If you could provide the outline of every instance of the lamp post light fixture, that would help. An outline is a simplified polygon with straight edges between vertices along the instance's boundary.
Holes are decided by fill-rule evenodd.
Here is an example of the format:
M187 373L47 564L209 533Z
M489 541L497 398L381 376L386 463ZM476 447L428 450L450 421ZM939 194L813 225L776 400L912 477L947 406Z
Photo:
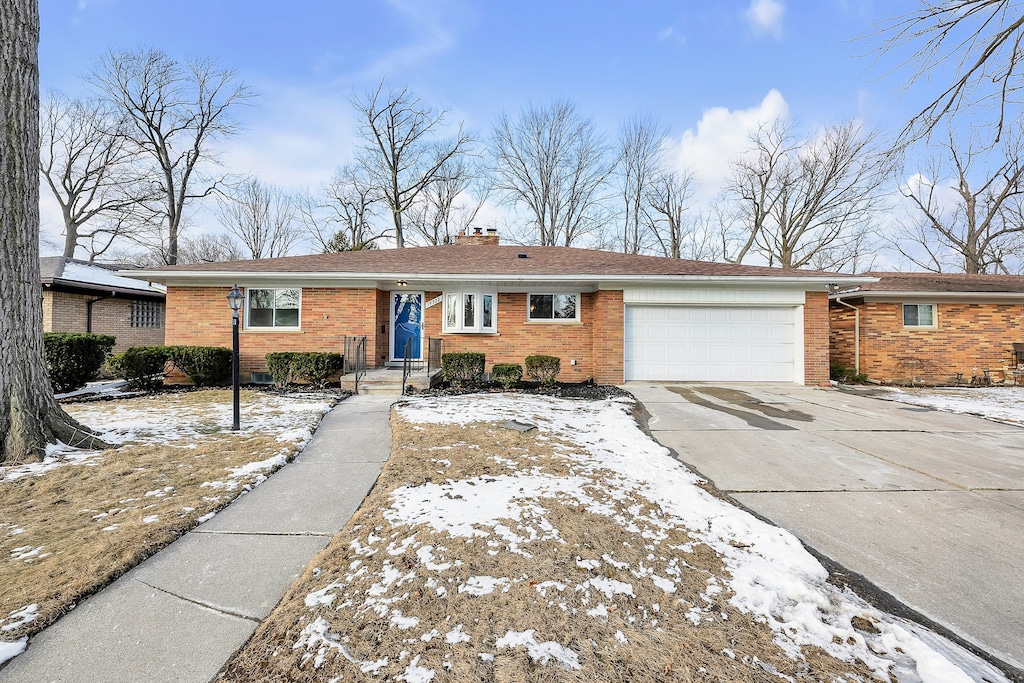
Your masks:
M235 284L227 296L232 313L232 340L233 346L232 369L233 399L233 419L232 430L236 431L240 430L239 403L239 313L245 297Z

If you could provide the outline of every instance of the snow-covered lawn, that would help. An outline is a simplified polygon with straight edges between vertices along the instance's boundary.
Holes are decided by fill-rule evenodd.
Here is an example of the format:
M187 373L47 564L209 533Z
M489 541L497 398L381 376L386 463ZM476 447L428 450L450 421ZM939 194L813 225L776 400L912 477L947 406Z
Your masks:
M888 388L875 394L879 398L921 406L949 412L977 415L989 419L1016 425L1024 426L1024 387L987 387L985 388L938 388L906 389Z
M250 643L229 663L228 680L347 680L371 674L383 680L428 682L474 680L884 680L940 682L1007 680L993 668L919 626L878 611L851 593L828 582L827 572L790 533L759 520L701 488L702 482L636 426L630 399L582 401L510 394L408 399L396 408L392 457L373 492L350 523L314 561ZM533 423L538 429L524 434L500 426L507 420Z
M266 479L300 450L336 399L325 395L280 395L247 391L242 393L242 428L239 432L231 432L231 391L209 390L63 406L71 415L117 447L103 451L83 451L60 446L50 448L44 462L0 470L0 663L22 651L29 637L72 607L78 599L96 590L193 527L213 517L215 512Z

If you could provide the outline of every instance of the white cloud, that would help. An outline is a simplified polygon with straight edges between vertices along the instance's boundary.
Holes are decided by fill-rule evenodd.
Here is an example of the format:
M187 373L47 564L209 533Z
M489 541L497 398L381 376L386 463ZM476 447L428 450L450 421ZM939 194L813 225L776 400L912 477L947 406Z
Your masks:
M667 151L670 159L681 168L688 168L693 172L697 185L695 198L699 204L707 202L718 193L730 174L730 162L745 151L750 145L749 134L760 125L775 120L789 118L789 107L779 90L771 89L757 106L748 109L730 110L724 107L716 107L705 110L695 129L687 129L680 138L671 140Z
M744 15L748 23L756 33L770 35L778 39L782 39L783 21L783 16L785 12L785 4L780 0L752 0Z
M661 29L657 32L657 39L662 42L668 41L672 41L680 45L685 45L687 41L687 36L678 31L673 27L669 26Z

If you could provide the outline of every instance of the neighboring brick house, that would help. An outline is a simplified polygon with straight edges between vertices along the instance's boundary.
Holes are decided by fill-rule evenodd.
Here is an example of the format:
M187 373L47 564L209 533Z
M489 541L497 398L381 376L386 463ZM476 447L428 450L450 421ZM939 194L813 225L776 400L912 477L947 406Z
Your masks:
M115 352L120 352L134 345L164 345L165 289L160 283L144 282L119 275L115 266L79 261L63 257L43 257L40 262L43 308L43 326L45 332L89 332L116 336Z
M549 354L561 357L561 381L595 380L606 384L631 380L772 381L814 384L828 379L828 284L851 286L870 279L829 273L690 261L573 248L499 245L496 234L461 236L454 245L350 252L209 264L172 266L126 274L167 284L167 343L231 346L231 318L225 295L236 282L246 293L240 344L242 373L265 371L265 354L277 351L342 351L344 336L366 336L371 367L401 362L409 338L412 359L425 359L428 338L440 338L444 351L483 351L489 368L496 363L522 363L529 354Z
M885 381L921 380L926 381L946 381L961 373L967 381L976 373L980 376L990 370L998 380L1003 368L1024 360L1024 354L1014 355L1014 345L1024 343L1024 276L873 272L864 274L879 280L834 293L830 297L830 352L832 361L860 371L870 378Z

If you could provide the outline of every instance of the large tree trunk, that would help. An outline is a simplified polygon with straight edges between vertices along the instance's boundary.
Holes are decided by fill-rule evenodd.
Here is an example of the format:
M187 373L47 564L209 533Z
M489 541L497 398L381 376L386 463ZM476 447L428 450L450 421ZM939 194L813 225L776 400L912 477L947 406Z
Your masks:
M91 447L101 446L93 434L66 415L54 400L44 361L42 338L42 300L38 257L39 219L39 103L38 58L39 19L37 0L3 0L0 4L0 465L42 460L46 444L59 440L69 444Z

